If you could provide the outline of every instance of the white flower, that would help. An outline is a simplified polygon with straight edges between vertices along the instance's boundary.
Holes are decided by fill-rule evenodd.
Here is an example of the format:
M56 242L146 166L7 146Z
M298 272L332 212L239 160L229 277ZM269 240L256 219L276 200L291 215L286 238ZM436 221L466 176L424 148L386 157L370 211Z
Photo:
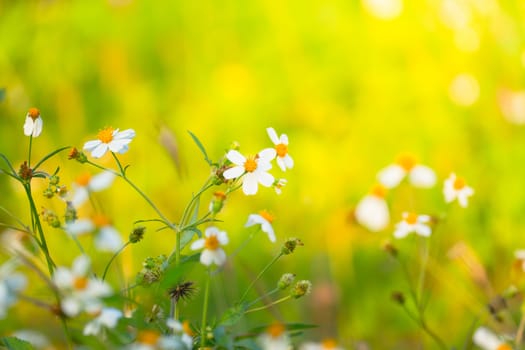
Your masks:
M274 181L273 186L276 193L276 194L280 195L282 192L282 188L287 185L287 180L283 178L282 178Z
M473 343L484 350L512 350L512 347L507 344L497 336L493 332L488 329L484 327L480 327L476 329L473 335Z
M336 342L331 339L327 339L320 343L311 342L307 342L301 345L299 349L300 350L343 350L343 348L342 347L338 347Z
M99 192L106 189L110 187L114 180L116 176L113 172L109 171L104 171L96 175L92 176L88 173L83 174L77 178L73 186L75 190L73 197L71 201L74 207L77 207L83 204L88 199L91 192Z
M271 128L267 128L267 133L271 140L274 144L277 158L276 162L283 171L286 171L287 168L291 169L294 165L294 161L288 153L288 138L286 134L283 134L279 137L274 129L270 127Z
M518 263L520 263L522 270L525 271L525 251L524 249L520 249L515 251L515 258L516 258Z
M230 150L225 156L235 165L223 172L224 179L231 179L238 178L244 175L242 187L243 191L246 195L253 195L257 193L259 183L269 188L274 182L274 177L267 172L273 167L270 162L275 158L276 152L274 149L265 149L257 154L256 156L247 158L235 150Z
M445 180L444 185L443 191L445 198L445 202L449 203L457 199L461 207L468 207L468 198L474 194L474 190L466 184L464 179L455 175L455 173L451 173L448 179Z
M41 134L43 126L43 121L41 117L38 109L34 108L30 108L26 116L25 121L23 128L25 136L30 136L37 137Z
M119 129L115 129L108 127L99 132L96 140L89 141L84 144L84 150L91 152L92 157L97 158L101 158L109 149L111 152L123 154L128 151L128 145L135 136L135 131L132 129L127 129L119 133Z
M402 155L397 159L396 163L388 166L380 171L377 176L379 182L388 189L398 186L401 181L408 175L410 183L415 187L426 188L432 187L436 182L436 176L433 170L426 166L417 164L415 159L411 156L407 155Z
M145 330L138 333L136 341L127 348L129 350L154 350L158 349L167 350L191 350L193 345L193 338L188 333L183 324L173 319L168 319L166 323L168 327L175 333L171 335L161 335L159 332L151 330Z
M268 236L271 242L275 242L276 238L272 224L274 217L270 213L265 210L261 210L258 214L250 214L246 223L244 227L250 227L256 225L260 225L263 232L267 233Z
M174 331L175 335L179 336L181 341L183 342L187 349L192 349L193 341L193 337L191 336L191 332L189 328L189 325L186 321L184 324L179 322L179 321L172 319L168 319L166 322L168 327Z
M355 217L357 222L369 230L375 232L383 230L389 225L390 217L388 206L384 198L386 194L386 190L382 185L378 185L373 188L372 192L360 200L355 209Z
M404 238L409 234L413 232L421 236L427 237L431 235L431 228L427 225L430 221L430 216L426 215L419 215L412 213L404 212L402 216L403 220L396 225L396 229L393 235L397 238Z
M97 214L90 219L80 219L66 225L65 230L71 235L79 235L91 232L97 230L97 234L95 238L95 245L97 249L101 251L114 252L118 251L122 247L123 243L120 233L112 226L110 220L105 215Z
M15 304L17 300L17 294L23 290L27 284L27 280L24 274L12 272L16 266L16 262L13 260L9 260L3 264L0 268L0 319L4 319L7 315L7 309L11 306Z
M12 336L27 342L31 344L35 349L47 349L50 347L50 343L47 337L43 334L39 332L32 330L28 330L22 329L24 330L19 330L13 333Z
M284 326L276 323L268 328L265 333L258 337L257 341L263 350L288 350L292 348L288 335L286 334Z
M118 321L122 316L123 314L120 310L113 308L104 308L95 314L98 314L93 320L86 324L84 328L83 334L87 336L88 335L94 335L96 336L101 334L103 328L113 328L117 325Z
M110 286L103 281L88 276L88 272L90 267L90 259L84 255L80 255L73 263L71 270L64 267L58 267L55 271L53 277L53 281L62 294L61 307L62 311L68 316L73 317L84 311L91 312L95 312L101 309L102 305L100 298L108 296L112 294Z
M226 260L226 254L220 246L228 244L228 237L226 233L213 226L206 228L205 233L205 238L200 239L194 242L191 246L191 250L198 250L204 248L201 254L200 258L200 262L205 265L208 266L214 263L217 265L222 265Z

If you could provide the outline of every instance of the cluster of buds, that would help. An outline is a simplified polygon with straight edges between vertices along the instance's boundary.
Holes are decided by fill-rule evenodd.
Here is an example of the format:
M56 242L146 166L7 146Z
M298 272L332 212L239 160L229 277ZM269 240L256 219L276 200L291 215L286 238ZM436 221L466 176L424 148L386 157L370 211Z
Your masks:
M26 160L21 165L18 172L19 177L25 181L28 182L31 180L34 174L33 173L33 169L30 168Z
M211 201L209 206L209 210L212 215L216 215L221 211L224 206L224 205L226 198L226 194L221 191L217 191L213 193L213 197Z
M286 289L294 282L295 278L295 274L289 273L284 273L278 282L277 286L279 290L284 290Z
M143 267L141 271L137 274L136 280L137 284L147 286L159 281L162 277L164 272L164 266L167 260L166 255L161 255L155 258L149 257L143 262Z
M300 239L296 238L290 238L286 240L281 250L282 254L287 255L292 254L298 245L299 246L304 246L303 242Z
M142 226L140 226L133 229L129 236L129 242L135 244L133 243L137 243L143 239L145 232L146 228Z
M42 216L43 221L44 221L49 225L54 228L59 228L61 227L61 223L58 217L54 211L44 208L41 214Z
M312 289L312 284L310 281L306 280L302 280L298 282L297 282L291 291L290 295L294 298L297 299L306 295L310 294Z
M62 198L66 196L67 192L68 191L66 186L62 185L60 185L60 180L59 176L55 174L48 177L49 182L47 187L43 192L44 197L48 198L49 199L53 197L54 195L58 195Z
M76 148L72 148L68 156L68 159L71 160L75 160L82 164L87 162L88 160L86 155L81 151L80 151Z

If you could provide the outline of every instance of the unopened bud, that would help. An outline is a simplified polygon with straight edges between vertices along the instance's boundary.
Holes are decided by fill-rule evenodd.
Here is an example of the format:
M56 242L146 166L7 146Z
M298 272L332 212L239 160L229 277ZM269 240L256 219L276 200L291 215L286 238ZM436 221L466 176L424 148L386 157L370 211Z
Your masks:
M302 281L297 282L293 288L290 295L294 298L296 298L296 299L309 294L311 293L312 285L310 281L306 280L302 280Z
M23 180L28 181L33 177L33 170L28 166L27 161L24 161L22 165L21 165L19 169L18 174Z
M398 251L396 247L389 241L386 241L383 246L383 250L389 254L393 257L397 257L398 253Z
M46 223L52 227L57 228L61 227L61 225L60 221L58 217L52 210L46 209L44 208L41 214L43 219Z
M86 163L87 161L88 160L86 155L81 151L80 151L76 148L72 148L68 156L68 159L71 160L73 159L76 160L81 163Z
M401 305L403 305L405 302L405 298L403 293L398 291L391 293L391 299L395 302Z
M284 273L278 282L277 286L280 290L284 290L286 289L294 282L295 278L295 274L289 273Z
M302 246L304 245L302 241L300 239L296 238L290 238L286 240L281 250L282 254L287 255L293 253L296 247L298 246Z
M51 187L46 188L43 192L43 196L46 198L50 199L54 196L55 192Z
M218 191L213 194L213 198L209 206L209 211L214 215L218 214L222 209L223 208L226 197L225 193L221 191Z
M129 236L129 241L132 243L136 243L142 240L145 232L146 228L142 226L140 226L135 228L134 228L130 235Z
M55 175L53 175L49 177L49 184L54 186L58 185L60 180L59 176Z
M77 218L77 214L76 210L72 204L72 203L68 201L67 203L66 210L64 216L66 223L70 223L75 221Z

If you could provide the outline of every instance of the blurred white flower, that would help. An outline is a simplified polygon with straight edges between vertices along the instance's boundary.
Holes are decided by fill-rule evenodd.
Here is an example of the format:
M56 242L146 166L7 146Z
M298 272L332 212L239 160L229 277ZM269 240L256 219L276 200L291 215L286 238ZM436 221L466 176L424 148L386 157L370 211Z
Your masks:
M259 336L257 339L258 344L261 346L262 350L287 350L292 349L291 343L289 338L285 331L286 331L285 327L281 324L277 323L269 327L266 332Z
M0 319L4 319L7 315L7 309L16 303L17 299L17 294L23 290L24 290L27 284L27 278L22 273L13 272L17 265L16 260L9 260L0 266Z
M337 346L337 344L334 340L330 339L327 339L320 343L310 342L303 343L299 348L299 350L345 350L341 347Z
M515 251L515 257L520 264L521 269L524 271L525 271L525 251L524 249L520 249Z
M43 121L40 114L39 110L36 108L30 108L26 115L25 122L23 127L24 131L24 135L29 136L37 137L41 134L43 126Z
M393 188L399 185L402 180L407 176L409 177L409 181L413 186L423 188L431 188L436 182L436 176L433 170L427 166L417 164L415 158L409 155L400 155L395 164L390 165L380 171L377 176L378 181L384 186L389 189Z
M244 227L250 227L256 225L260 225L263 232L267 233L268 236L271 242L275 242L276 238L272 224L274 218L267 210L263 210L256 214L250 214L246 223Z
M409 234L413 232L421 236L427 237L431 235L431 229L429 225L428 225L431 219L429 215L418 215L414 213L404 212L402 215L403 220L396 224L396 229L393 235L397 238L404 238Z
M87 201L91 192L99 192L106 189L110 187L114 180L116 176L113 172L109 171L104 171L92 177L89 173L84 173L77 178L73 184L74 193L71 201L74 207L77 207L81 205L86 201Z
M525 90L518 91L502 90L499 95L499 103L501 111L505 119L510 123L520 125L525 124Z
M468 207L468 198L474 194L474 190L466 184L465 180L461 177L457 177L455 173L451 173L448 179L445 180L444 185L443 191L445 198L445 202L449 203L457 199L461 207Z
M120 233L111 224L111 222L107 216L100 214L96 214L90 219L79 219L73 222L66 224L65 230L71 235L77 236L83 234L92 232L96 230L98 231L95 237L95 245L97 249L101 251L114 252L118 251L122 247L123 243Z
M267 187L271 187L274 182L274 177L267 172L272 168L271 161L276 157L276 151L273 149L266 149L255 155L257 156L245 158L242 154L235 150L230 150L225 157L235 165L223 172L224 179L234 179L243 176L243 182L242 186L243 192L247 195L253 195L257 193L259 183Z
M196 241L191 245L191 249L194 250L204 249L201 254L200 258L200 262L205 265L208 266L214 263L217 265L222 265L226 260L226 255L224 251L220 246L228 244L228 237L225 231L221 231L216 227L212 226L205 229L205 238L202 238Z
M169 319L165 322L167 322L167 326L173 331L175 335L180 337L180 339L188 349L192 349L193 342L193 338L190 331L188 323L185 322L184 324L176 320L172 319Z
M376 185L370 193L360 200L355 209L355 217L357 222L369 230L375 232L383 230L389 225L390 217L388 206L386 200L385 201L386 189L381 185Z
M95 313L96 317L85 325L83 333L85 335L93 335L97 336L102 334L102 330L105 328L113 328L117 325L118 321L123 315L122 311L114 308L103 308Z
M291 169L294 165L294 161L288 153L288 138L286 134L283 134L279 137L274 129L270 127L266 129L269 137L275 146L276 156L277 157L276 161L281 170L286 171L287 168Z
M33 330L25 329L21 329L23 330L18 330L12 334L12 336L27 342L31 344L34 348L39 349L48 349L51 345L47 337L43 334L39 332Z
M372 15L378 19L387 20L395 19L401 15L403 10L403 0L362 0L364 8Z
M473 76L467 73L463 73L456 76L452 81L449 88L449 95L452 101L457 105L467 107L472 105L478 100L480 92L480 88L477 79Z
M504 342L502 339L497 336L490 330L484 327L480 327L476 329L473 335L473 343L479 347L484 350L512 350L512 347Z
M127 129L121 132L117 129L113 129L112 127L107 127L99 132L96 140L89 141L84 144L84 150L91 152L92 157L97 158L101 158L108 150L115 153L124 154L129 148L129 144L135 136L135 131L132 129Z

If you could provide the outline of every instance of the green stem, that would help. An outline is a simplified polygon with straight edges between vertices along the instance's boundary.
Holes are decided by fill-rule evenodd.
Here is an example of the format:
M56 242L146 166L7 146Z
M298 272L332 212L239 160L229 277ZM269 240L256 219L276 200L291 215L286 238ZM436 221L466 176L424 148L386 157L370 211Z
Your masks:
M245 312L245 313L249 313L258 311L266 309L271 307L288 300L292 298L291 295L287 295L289 296L284 297L273 302L267 305L262 306L257 308L250 309L246 311Z
M255 284L270 267L284 254L281 251L268 265L266 265L263 269L251 283L241 297L239 304L243 302L246 297L248 293Z
M200 341L200 345L202 349L205 345L206 341L206 330L207 314L209 295L209 287L211 278L211 274L209 268L208 270L205 288L204 301L201 326Z
M425 240L423 254L421 262L421 267L418 281L417 294L418 298L417 307L420 313L422 314L424 309L423 296L424 283L425 283L426 270L429 258L430 242L429 238L421 238Z
M115 253L114 254L109 261L106 266L103 273L102 280L103 281L104 281L109 268L114 259L132 242L128 241Z
M421 327L423 331L427 333L436 343L441 349L448 350L448 348L444 342L429 328L423 318L419 318L412 313L407 307L404 303L403 307L408 316L416 323Z
M29 143L28 160L28 164L27 162L28 168L30 168L31 161L32 145L33 137L34 136L30 135Z
M278 292L280 290L279 288L275 288L275 289L259 297L251 302L248 303L247 307L251 307L253 305L257 303L265 298L269 297L274 294Z

